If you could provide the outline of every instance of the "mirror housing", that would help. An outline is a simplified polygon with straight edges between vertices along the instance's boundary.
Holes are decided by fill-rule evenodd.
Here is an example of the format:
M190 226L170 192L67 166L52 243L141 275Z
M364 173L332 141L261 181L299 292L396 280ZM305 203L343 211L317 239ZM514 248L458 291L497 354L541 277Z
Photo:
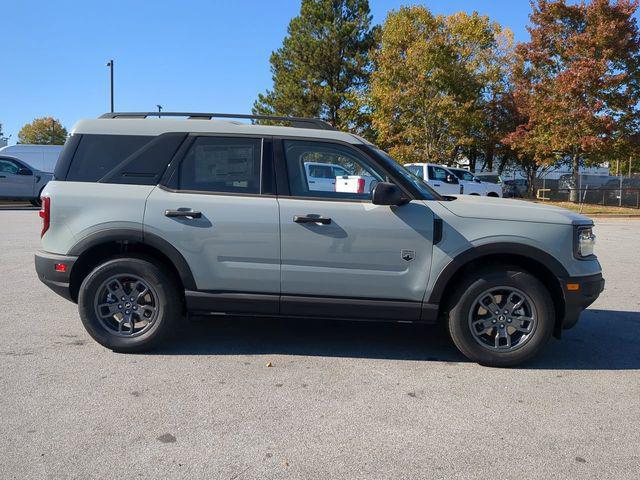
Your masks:
M457 177L451 174L447 174L446 179L446 183L454 184L458 184L459 183Z
M474 182L477 183L481 183L481 181L478 177L474 177Z
M29 169L25 167L21 167L17 172L18 175L30 176L33 175L33 172Z
M399 187L394 184L386 182L378 182L372 192L372 203L376 205L384 205L394 206L404 205L410 201L403 194Z

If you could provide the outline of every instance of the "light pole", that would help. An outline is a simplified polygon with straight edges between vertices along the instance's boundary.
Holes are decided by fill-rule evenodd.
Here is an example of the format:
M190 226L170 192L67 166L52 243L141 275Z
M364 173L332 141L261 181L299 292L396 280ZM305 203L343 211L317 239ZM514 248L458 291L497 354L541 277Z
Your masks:
M113 114L114 110L114 60L112 59L107 62L106 66L110 67L110 110Z

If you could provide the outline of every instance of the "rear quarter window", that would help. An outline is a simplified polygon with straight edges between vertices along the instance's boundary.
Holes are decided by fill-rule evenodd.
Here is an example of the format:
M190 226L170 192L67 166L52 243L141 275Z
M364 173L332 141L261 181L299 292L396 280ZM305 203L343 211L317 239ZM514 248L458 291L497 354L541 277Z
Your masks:
M66 180L82 182L96 182L102 178L128 157L157 137L151 136L109 135L103 135L83 134L80 140L70 165Z

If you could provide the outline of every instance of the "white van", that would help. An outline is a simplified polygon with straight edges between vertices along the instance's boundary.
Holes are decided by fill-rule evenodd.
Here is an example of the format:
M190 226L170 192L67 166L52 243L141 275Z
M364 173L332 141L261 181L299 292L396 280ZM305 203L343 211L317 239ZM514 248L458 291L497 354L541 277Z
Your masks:
M63 145L45 145L23 144L17 144L0 148L0 155L13 157L23 161L32 167L43 172L52 173L54 169L59 156L63 148Z

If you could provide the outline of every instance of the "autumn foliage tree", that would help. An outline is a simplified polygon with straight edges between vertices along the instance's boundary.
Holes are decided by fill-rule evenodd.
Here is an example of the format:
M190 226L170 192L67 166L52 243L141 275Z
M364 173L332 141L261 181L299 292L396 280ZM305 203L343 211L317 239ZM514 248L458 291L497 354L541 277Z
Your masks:
M367 116L362 104L362 94L368 82L371 64L369 53L375 43L375 32L371 25L371 17L368 0L302 0L300 15L291 20L282 47L273 53L270 60L274 86L264 94L260 94L252 109L255 114L268 114L323 118L338 128L361 132L367 129Z
M487 134L484 112L484 105L502 75L505 63L500 57L505 46L511 43L499 25L476 13L469 15L463 12L448 16L436 16L423 6L401 8L389 14L382 29L381 42L374 57L376 67L372 76L370 92L373 125L378 134L378 141L398 159L405 162L414 161L449 162L462 152L479 148L479 139Z
M524 154L534 157L539 164L547 164L565 159L571 162L576 185L580 164L611 159L617 152L626 150L631 137L640 128L640 40L634 14L638 7L637 0L596 0L569 3L565 0L539 0L532 5L530 41L519 45L516 50L516 68L514 72L515 98L522 117L526 119L504 141ZM579 192L573 189L571 201L578 201Z
M60 121L51 117L43 117L34 119L31 123L24 125L18 134L18 142L24 144L46 144L61 145L65 143L68 133L66 129L61 125Z

